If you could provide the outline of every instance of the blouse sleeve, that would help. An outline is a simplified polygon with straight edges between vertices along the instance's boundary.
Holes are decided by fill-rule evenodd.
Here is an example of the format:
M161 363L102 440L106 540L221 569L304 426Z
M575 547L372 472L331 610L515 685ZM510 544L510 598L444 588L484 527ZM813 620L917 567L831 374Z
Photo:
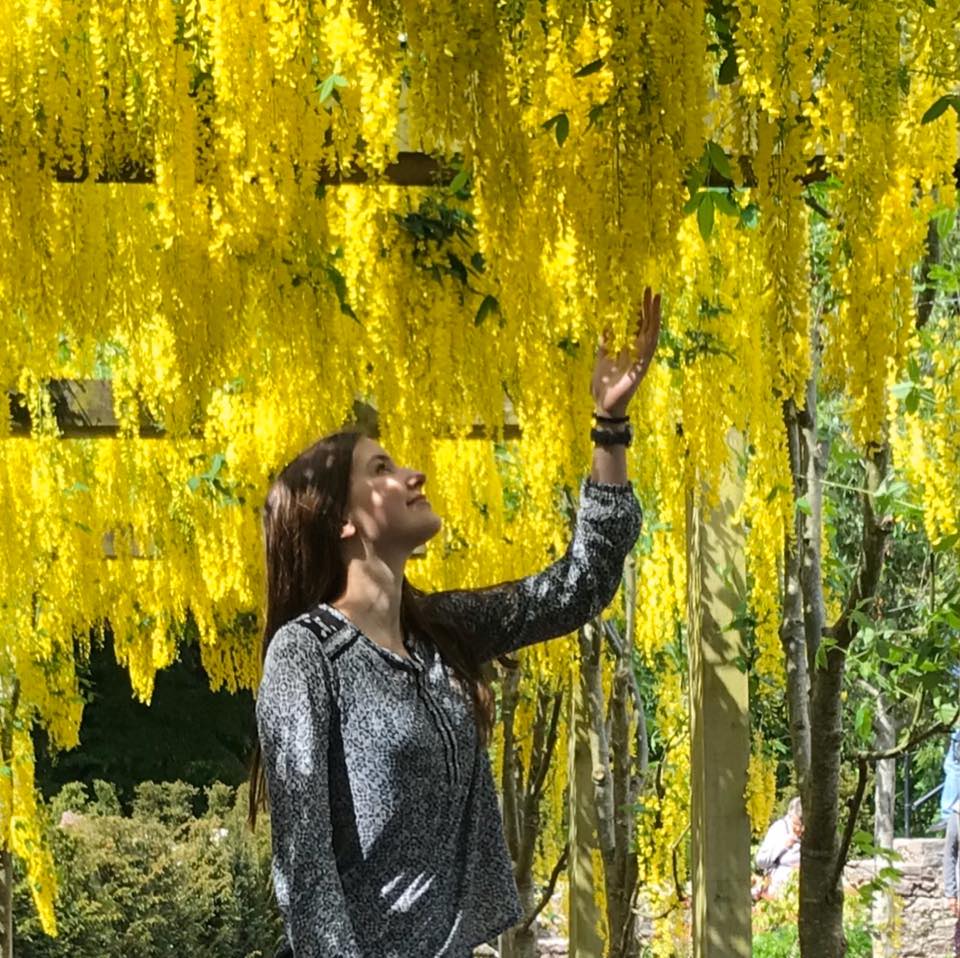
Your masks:
M572 632L598 614L610 603L620 582L625 557L638 537L642 514L631 485L600 484L587 479L582 487L574 534L564 556L543 571L519 580L479 590L463 590L435 593L427 598L428 610L469 640L482 662L536 643Z
M328 774L328 745L332 708L323 655L312 635L290 623L276 632L267 654L256 707L257 722L270 803L274 884L277 901L285 920L286 932L296 958L360 958L333 851Z

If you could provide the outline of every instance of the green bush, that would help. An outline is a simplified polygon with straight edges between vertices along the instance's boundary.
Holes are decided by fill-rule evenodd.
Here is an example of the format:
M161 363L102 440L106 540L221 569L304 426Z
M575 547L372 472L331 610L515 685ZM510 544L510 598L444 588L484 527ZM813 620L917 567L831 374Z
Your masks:
M753 958L799 958L800 953L797 917L797 881L794 877L786 887L782 897L772 901L762 900L754 907L752 949ZM858 892L846 895L844 911L844 930L847 941L846 958L869 958L872 954L872 939L869 921L869 907Z
M120 815L116 794L107 783L96 783L93 801L76 782L67 786L49 803L50 818L58 823L64 810L80 815L74 823L50 828L60 887L57 906L59 937L49 938L40 930L22 874L15 889L16 942L18 958L258 958L272 955L280 939L281 927L270 886L269 828L266 822L252 835L244 821L246 794L218 784L207 790L207 811L199 818L192 813L200 793L185 783L145 783L138 788L131 816Z

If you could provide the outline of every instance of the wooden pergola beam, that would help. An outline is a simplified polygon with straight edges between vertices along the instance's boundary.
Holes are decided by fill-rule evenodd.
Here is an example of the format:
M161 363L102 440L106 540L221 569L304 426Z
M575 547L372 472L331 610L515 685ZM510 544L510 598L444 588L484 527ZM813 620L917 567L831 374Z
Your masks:
M451 182L457 171L449 162L421 152L400 151L396 161L388 165L381 175L375 176L357 162L353 162L347 170L336 170L322 169L315 178L318 186L331 186L361 184L377 179L399 186L409 187L447 185ZM95 179L97 184L113 183L137 185L147 185L155 183L155 172L145 164L126 161L120 163L116 169L100 172ZM77 184L86 182L91 176L88 168L77 171L61 166L54 168L54 178L60 184Z
M112 385L110 380L92 379L60 379L48 381L47 386L61 438L70 439L113 437L119 435L119 424L114 410ZM33 429L30 414L23 394L8 393L12 435L28 436ZM378 410L370 404L358 401L354 403L352 420L344 425L354 425L373 438L379 438ZM507 440L521 438L521 431L512 405L505 395L504 400L504 418L497 436ZM145 439L163 439L169 435L160 423L151 418L141 403L140 412L139 437ZM478 422L466 437L470 439L491 439L495 436L486 425ZM195 438L202 438L202 427L198 427L193 434Z
M457 173L457 167L452 160L438 158L422 152L400 151L395 162L388 165L381 175L373 175L355 160L346 170L321 170L316 179L317 186L353 185L380 180L399 186L413 187L448 186ZM99 173L94 182L148 185L155 182L155 172L145 164L123 161L116 169ZM816 155L807 162L807 170L800 179L804 186L829 179L831 172L822 155ZM90 175L87 169L76 171L60 166L53 169L56 182L67 184L86 183ZM741 173L744 187L752 188L757 185L752 156L740 156L736 161ZM706 185L733 187L734 182L712 170ZM953 167L954 183L960 189L960 158Z

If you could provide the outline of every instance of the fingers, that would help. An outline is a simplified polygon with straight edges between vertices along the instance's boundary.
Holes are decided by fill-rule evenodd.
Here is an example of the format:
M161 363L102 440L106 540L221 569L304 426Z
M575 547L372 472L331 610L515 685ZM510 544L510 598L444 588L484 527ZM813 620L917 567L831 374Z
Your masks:
M644 290L641 307L638 314L634 340L634 361L646 367L652 358L658 340L661 321L661 296L659 292L654 295L651 287L647 286Z
M609 348L613 338L613 334L611 329L608 325L602 331L598 341L598 354L602 357L607 357L609 353Z

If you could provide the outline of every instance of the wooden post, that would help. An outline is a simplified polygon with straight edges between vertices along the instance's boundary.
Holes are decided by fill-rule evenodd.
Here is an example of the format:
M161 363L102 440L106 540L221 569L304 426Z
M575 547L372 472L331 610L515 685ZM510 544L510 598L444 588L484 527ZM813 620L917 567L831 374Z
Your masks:
M595 883L603 878L593 872L593 851L597 846L597 823L594 796L592 735L584 673L578 662L576 680L572 683L569 728L568 780L569 784L568 827L569 858L568 869L569 893L569 958L603 958L603 944L599 931L601 916L595 900Z
M3 931L2 946L0 946L0 958L13 958L13 878L12 857L9 849L4 849L2 853L2 890L0 890L0 904L3 910Z
M744 797L749 757L748 678L742 667L743 642L739 631L730 627L745 598L744 530L732 520L742 500L742 482L738 479L737 458L742 449L742 438L733 432L728 438L731 454L715 506L697 504L691 494L687 501L688 613L691 733L691 814L694 958L747 958L751 955L750 828Z

